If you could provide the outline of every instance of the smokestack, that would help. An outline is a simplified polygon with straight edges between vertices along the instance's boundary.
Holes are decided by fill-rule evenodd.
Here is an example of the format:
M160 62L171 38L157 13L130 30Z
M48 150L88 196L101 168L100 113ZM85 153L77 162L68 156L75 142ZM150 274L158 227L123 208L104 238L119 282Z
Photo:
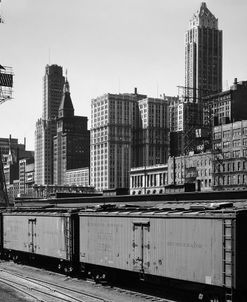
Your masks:
M234 78L234 84L237 84L237 78Z
M26 151L26 137L24 137L24 148Z
M137 92L137 88L135 86L134 90L134 94L139 94Z

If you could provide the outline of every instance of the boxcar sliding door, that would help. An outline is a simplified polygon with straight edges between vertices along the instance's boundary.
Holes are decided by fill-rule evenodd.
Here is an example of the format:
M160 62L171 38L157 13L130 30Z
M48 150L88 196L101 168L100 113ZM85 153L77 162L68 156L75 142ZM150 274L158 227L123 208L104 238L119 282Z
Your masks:
M28 221L28 237L29 241L28 246L28 251L31 253L35 253L36 251L36 246L37 248L36 241L36 225L37 219L35 218L29 218Z
M148 221L146 222L133 222L133 269L141 273L146 273L149 271L150 263L150 222Z

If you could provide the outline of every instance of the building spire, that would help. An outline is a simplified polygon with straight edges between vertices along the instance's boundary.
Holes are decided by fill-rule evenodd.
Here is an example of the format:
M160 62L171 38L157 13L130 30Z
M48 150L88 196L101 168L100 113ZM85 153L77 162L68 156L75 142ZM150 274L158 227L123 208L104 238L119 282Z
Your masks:
M66 92L70 93L70 88L68 80L68 72L66 68L65 76L64 91L62 92L66 93Z
M64 86L62 99L59 107L58 114L59 117L70 117L74 116L74 110L70 94L70 88L68 80L67 72L67 68L66 70L65 75L65 81Z

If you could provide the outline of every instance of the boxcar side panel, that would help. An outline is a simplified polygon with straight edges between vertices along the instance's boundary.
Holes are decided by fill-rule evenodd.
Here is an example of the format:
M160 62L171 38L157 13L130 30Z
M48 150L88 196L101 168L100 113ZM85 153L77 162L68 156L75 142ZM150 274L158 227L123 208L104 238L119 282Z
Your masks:
M149 273L162 276L184 280L217 285L222 285L222 269L222 247L223 243L222 226L222 220L218 219L177 218L159 219L151 219L150 231L152 239L150 249L151 257Z
M81 262L139 272L154 275L221 286L223 282L222 278L223 274L223 252L222 248L223 244L223 225L221 219L207 218L175 218L167 216L163 218L149 216L151 217L115 216L111 215L107 216L89 216L81 214L80 219L80 260Z
M68 247L67 246L68 242L65 237L66 228L65 230L66 221L66 217L62 217L56 216L54 217L50 216L44 217L40 216L42 217L37 217L36 232L36 248L35 253L42 255L59 258L64 259L69 259L69 252L67 252ZM68 231L68 236L70 234Z
M69 229L70 225L70 217L62 216L56 216L16 215L3 215L4 231L4 248L19 251L32 253L52 257L69 260L71 256L71 233Z
M112 217L110 218L106 217L80 216L80 262L89 263L110 267L131 270L132 268L132 252L131 223L126 223L126 219L121 217Z
M28 233L29 233L28 226L28 218L33 218L30 216L11 216L3 215L3 226L4 230L3 235L3 248L7 249L20 251L25 252L29 252L30 248L30 239Z

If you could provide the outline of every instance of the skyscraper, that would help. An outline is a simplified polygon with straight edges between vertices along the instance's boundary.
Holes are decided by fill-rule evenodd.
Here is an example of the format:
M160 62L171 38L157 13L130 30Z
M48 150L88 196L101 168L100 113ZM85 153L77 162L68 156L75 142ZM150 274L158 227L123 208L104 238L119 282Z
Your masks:
M57 134L53 137L54 143L53 159L54 161L54 185L66 185L66 171L69 170L79 168L89 167L90 134L87 128L87 117L74 115L74 110L70 94L69 84L67 80L64 85L64 91L63 95L58 112L57 125Z
M134 162L132 166L138 167L143 166L149 166L159 164L164 164L167 162L169 149L169 116L168 107L169 101L173 98L168 96L164 96L164 98L146 98L138 101L138 106L141 122L138 128L135 132L134 148L133 152L133 156Z
M146 95L142 95L138 94L136 88L134 94L105 94L91 101L91 119L90 142L90 181L92 186L99 190L119 188L125 188L129 187L129 173L130 169L133 165L134 160L133 155L133 145L135 140L134 135L135 130L139 127L139 118L138 100L146 98Z
M63 88L65 80L63 73L62 67L57 65L47 65L45 70L45 74L43 80L43 107L42 118L38 120L36 124L35 137L35 183L39 185L53 184L53 138L56 134L56 119L58 115L58 111L60 103L62 98L63 92Z
M90 173L91 185L98 190L124 188L129 188L129 175L131 167L138 167L166 163L169 151L168 128L169 123L168 114L168 104L171 97L157 98L147 98L147 95L138 94L136 88L134 93L118 94L106 94L91 101L91 127L90 156L91 160Z
M185 37L185 85L186 89L185 93L185 97L191 101L195 102L203 96L218 92L222 90L222 31L218 29L218 20L208 9L205 2L202 2L199 10L195 13L190 21L190 25Z

